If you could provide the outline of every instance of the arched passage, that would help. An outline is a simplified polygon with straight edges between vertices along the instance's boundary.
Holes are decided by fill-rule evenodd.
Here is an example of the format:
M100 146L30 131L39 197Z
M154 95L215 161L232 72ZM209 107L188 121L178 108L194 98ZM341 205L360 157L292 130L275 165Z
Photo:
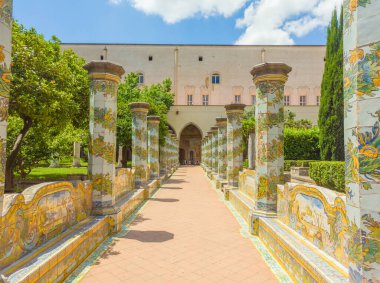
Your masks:
M179 148L180 162L182 164L191 164L196 165L200 164L201 158L201 144L202 136L201 132L198 127L197 128L194 124L190 124L184 128L181 133L180 138L180 150Z

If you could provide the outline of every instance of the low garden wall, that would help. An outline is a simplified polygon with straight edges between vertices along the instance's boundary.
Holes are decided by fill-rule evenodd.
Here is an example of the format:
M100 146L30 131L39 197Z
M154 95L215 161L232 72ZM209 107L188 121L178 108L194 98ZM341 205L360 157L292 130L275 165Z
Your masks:
M347 242L348 234L348 224L346 210L346 195L322 187L310 185L302 185L295 183L288 183L284 185L278 185L278 201L277 206L278 212L278 219L318 248L334 258L344 266L348 267L348 259L344 251Z
M56 182L39 184L28 188L20 194L6 194L4 197L4 205L2 214L0 220L0 270L27 254L34 249L60 234L64 231L85 219L90 215L92 207L92 187L90 181L73 183L67 182Z
M115 182L114 187L116 195L116 200L120 199L121 198L134 189L134 185L135 181L134 178L134 174L135 170L130 168L117 168L116 171Z

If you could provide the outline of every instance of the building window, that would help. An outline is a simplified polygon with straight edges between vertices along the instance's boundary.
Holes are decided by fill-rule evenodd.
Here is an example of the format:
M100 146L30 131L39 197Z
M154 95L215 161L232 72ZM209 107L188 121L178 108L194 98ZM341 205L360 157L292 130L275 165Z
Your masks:
M320 106L320 96L318 96L316 97L317 101L315 102L317 102L317 106Z
M300 96L300 106L306 106L306 96Z
M256 103L256 96L254 95L251 96L252 101L252 105L255 105Z
M202 103L205 107L206 106L209 104L209 95L203 95L202 98Z
M153 56L151 55L148 57L149 61L153 61Z
M144 75L141 73L139 73L138 76L138 83L140 84L144 84Z
M235 95L235 103L237 104L241 102L241 98L240 95Z
M191 95L187 95L187 105L192 105L193 103L193 96Z
M203 61L203 56L199 56L198 59L200 62Z
M218 74L213 74L212 77L212 84L220 84L220 75Z
M284 104L285 106L289 106L290 104L290 97L291 96L288 95L284 96Z

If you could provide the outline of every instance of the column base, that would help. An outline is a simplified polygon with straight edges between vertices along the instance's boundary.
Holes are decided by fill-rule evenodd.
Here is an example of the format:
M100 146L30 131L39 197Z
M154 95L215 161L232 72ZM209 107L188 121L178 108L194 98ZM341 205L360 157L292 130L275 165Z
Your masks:
M229 195L230 191L234 190L238 190L238 187L232 186L231 186L227 184L226 186L222 187L222 191L224 195L225 200L229 201L227 200L229 200Z
M249 220L248 224L249 228L249 233L253 234L251 235L259 236L260 218L277 218L277 213L271 212L260 211L250 210L249 213L249 217L248 215Z

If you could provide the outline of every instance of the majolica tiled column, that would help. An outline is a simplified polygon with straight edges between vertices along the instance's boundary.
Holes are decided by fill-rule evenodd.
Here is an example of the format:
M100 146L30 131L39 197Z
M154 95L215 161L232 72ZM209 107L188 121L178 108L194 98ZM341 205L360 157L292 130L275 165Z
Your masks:
M349 237L345 251L348 255L350 282L380 282L380 28L380 19L379 15L380 7L380 1L362 0L364 1L344 1L344 115L346 162L346 180L348 229Z
M239 175L239 171L242 170L243 160L243 147L242 130L242 126L241 122L244 111L245 105L243 104L231 104L225 106L227 117L227 178L228 186L234 188L238 187Z
M0 24L0 71L2 75L0 77L0 105L1 109L0 114L0 181L0 213L3 209L3 203L5 179L6 150L7 130L8 105L10 86L11 73L10 72L11 56L12 42L11 44L12 32L12 12L13 10L12 1L0 1L0 9L1 13Z
M220 180L226 180L227 176L227 118L216 118L216 124L218 128L218 176Z
M212 152L212 172L215 174L219 173L218 172L218 134L218 127L211 127L212 137L212 145L213 143Z
M148 116L147 118L148 132L148 156L149 176L149 180L154 180L159 179L160 172L159 159L159 131L160 117L158 116Z
M253 129L251 129L249 133L248 142L248 168L250 169L254 169L255 167L256 152L255 143L255 130Z
M89 73L89 77L91 81L90 108L90 128L89 159L88 169L89 171L89 177L93 184L93 214L98 215L112 214L116 213L114 185L115 175L116 148L116 128L117 106L117 91L121 76L124 74L124 69L120 66L107 61L92 61L84 67Z
M177 164L177 158L176 141L176 134L173 133L172 136L172 155L173 165L173 169L176 170Z
M147 184L147 169L148 165L147 154L147 114L150 107L148 103L140 102L135 102L130 104L129 104L132 114L132 167L135 171L135 188L144 188Z
M255 119L256 147L257 151L256 158L256 183L258 187L255 193L255 203L256 209L268 213L275 213L277 210L277 184L284 184L284 136L283 132L284 122L284 104L283 100L285 83L288 78L288 74L292 68L282 63L265 63L255 66L251 72L257 92L256 98Z
M208 140L208 157L209 155L208 173L210 173L212 172L213 160L213 147L212 132L210 131L207 132Z
M166 161L166 146L164 145L160 145L159 150L160 158L159 156L160 162L160 174L161 176L165 176L167 174Z

